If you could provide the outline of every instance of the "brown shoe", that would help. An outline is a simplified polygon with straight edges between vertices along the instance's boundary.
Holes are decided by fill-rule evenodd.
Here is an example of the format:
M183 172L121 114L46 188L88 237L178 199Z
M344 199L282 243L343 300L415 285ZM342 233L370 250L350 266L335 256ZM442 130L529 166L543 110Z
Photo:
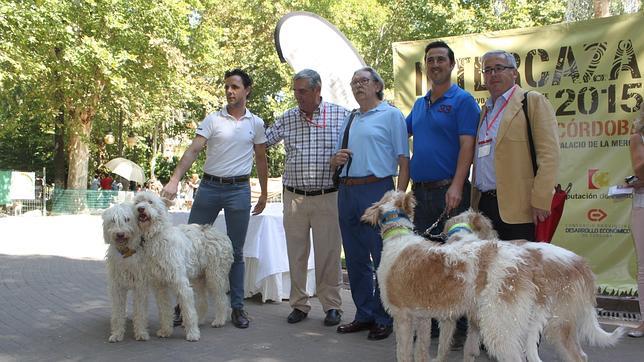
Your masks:
M350 323L341 325L337 327L337 332L342 334L347 333L352 333L361 331L366 330L370 330L374 324L372 323L374 322L363 322L355 320Z
M369 340L381 340L386 338L393 332L393 328L392 325L385 325L375 324L370 330L368 337Z

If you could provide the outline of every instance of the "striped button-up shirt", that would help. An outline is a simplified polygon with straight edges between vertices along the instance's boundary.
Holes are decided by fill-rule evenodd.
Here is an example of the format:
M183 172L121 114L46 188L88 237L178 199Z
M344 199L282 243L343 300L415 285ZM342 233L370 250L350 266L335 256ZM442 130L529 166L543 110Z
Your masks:
M330 167L330 161L339 138L340 129L349 112L343 107L330 103L322 101L310 120L306 117L300 109L296 107L287 111L281 116L266 130L267 146L271 146L283 140L286 154L285 169L283 180L284 185L306 191L313 191L333 188L332 175Z

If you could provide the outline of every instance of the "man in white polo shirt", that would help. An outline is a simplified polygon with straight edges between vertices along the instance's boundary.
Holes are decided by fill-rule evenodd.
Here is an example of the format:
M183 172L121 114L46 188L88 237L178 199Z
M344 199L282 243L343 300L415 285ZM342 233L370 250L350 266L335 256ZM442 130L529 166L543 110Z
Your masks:
M250 325L247 315L243 308L244 288L244 269L243 248L250 216L250 190L249 177L252 167L254 153L261 190L261 195L253 211L253 215L261 213L266 205L267 195L267 163L263 120L250 112L246 107L247 98L251 92L252 80L247 73L239 69L225 72L225 86L227 105L219 111L208 115L197 128L195 139L183 155L172 176L162 192L162 196L172 199L176 196L179 182L196 159L201 150L207 145L207 151L203 177L195 196L188 222L199 224L212 224L220 211L224 209L227 233L232 242L234 251L234 260L229 274L232 315L232 323L239 328L246 328Z

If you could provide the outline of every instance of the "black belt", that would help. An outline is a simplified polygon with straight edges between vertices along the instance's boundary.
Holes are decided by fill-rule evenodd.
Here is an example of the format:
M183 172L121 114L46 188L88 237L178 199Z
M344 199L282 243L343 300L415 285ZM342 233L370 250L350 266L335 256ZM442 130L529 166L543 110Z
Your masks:
M302 190L288 186L285 185L284 188L288 191L292 192L296 194L307 196L315 196L322 195L330 193L338 191L337 190L337 188L331 188L318 190L308 191Z
M451 185L452 181L452 179L442 179L444 180L430 181L425 181L413 182L413 187L416 188L436 189L442 187Z
M492 189L494 190L482 191L480 191L481 195L484 196L488 197L495 198L497 197L497 193L496 189Z
M249 175L245 175L229 177L223 177L215 176L205 173L203 175L203 179L206 180L222 184L233 184L237 183L246 182L249 180Z

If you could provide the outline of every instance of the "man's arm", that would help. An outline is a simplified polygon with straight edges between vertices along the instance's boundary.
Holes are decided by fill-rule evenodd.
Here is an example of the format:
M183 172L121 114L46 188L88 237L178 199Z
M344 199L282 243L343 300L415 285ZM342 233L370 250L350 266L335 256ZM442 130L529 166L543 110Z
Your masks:
M409 179L409 158L404 155L400 155L398 159L399 172L398 176L397 185L397 190L401 191L406 192L407 190Z
M256 144L255 143L254 148L256 167L260 185L261 193L257 203L252 211L252 215L257 215L261 213L264 209L266 205L267 199L267 185L268 171L266 151L266 143Z
M203 148L204 148L207 142L206 138L198 134L193 140L191 144L182 156L170 179L161 192L161 196L171 200L174 199L178 191L178 185L181 179L194 162Z
M553 190L558 176L560 153L557 122L554 110L549 101L542 95L531 91L528 95L528 100L533 99L528 104L528 111L532 128L533 138L537 160L538 167L533 186L531 198L531 202L533 209L533 222L536 224L545 220L550 214Z
M446 208L448 213L452 210L458 207L462 200L463 186L473 160L474 154L475 137L468 135L460 135L459 138L460 147L455 174L451 184L447 191L445 198Z

